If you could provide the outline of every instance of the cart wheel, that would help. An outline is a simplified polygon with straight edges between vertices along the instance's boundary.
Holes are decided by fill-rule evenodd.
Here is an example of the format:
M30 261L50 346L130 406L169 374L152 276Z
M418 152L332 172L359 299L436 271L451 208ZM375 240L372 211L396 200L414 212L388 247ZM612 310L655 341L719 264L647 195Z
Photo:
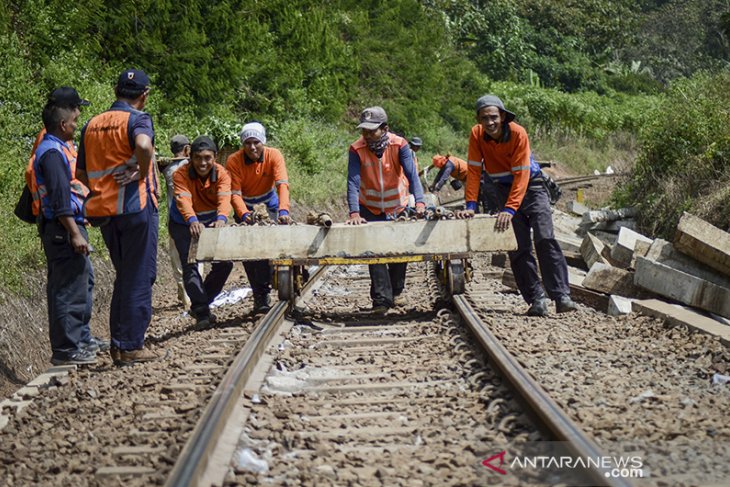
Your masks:
M465 275L463 262L460 261L456 262L448 262L448 290L451 295L463 294L465 290Z
M277 287L279 300L284 301L289 301L294 299L294 282L292 268L288 266L282 266L277 268Z

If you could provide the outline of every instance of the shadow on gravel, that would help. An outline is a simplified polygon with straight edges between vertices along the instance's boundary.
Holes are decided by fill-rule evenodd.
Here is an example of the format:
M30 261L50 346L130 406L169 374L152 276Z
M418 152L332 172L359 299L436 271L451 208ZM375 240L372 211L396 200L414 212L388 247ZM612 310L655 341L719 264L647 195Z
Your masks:
M221 321L215 323L202 326L194 323L181 330L173 331L160 335L152 336L148 336L145 341L150 344L163 344L169 340L174 339L194 333L214 329L237 328L241 328L244 324L253 320L244 317L242 318L237 318Z
M9 382L13 384L20 385L25 384L26 381L17 376L14 371L3 362L0 362L0 374Z

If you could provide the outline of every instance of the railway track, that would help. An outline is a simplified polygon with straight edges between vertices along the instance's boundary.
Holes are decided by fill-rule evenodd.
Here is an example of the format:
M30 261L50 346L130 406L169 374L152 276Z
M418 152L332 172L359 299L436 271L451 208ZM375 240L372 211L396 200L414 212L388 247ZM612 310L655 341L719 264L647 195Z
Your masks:
M382 319L362 313L331 313L338 300L329 298L329 303L306 295L302 317L295 323L285 321L281 313L268 324L270 334L290 336L270 352L272 358L259 368L261 380L250 383L251 372L244 379L250 392L239 403L248 418L227 472L210 460L219 448L216 431L240 429L240 414L232 420L226 415L208 415L191 439L186 456L181 457L167 484L176 486L217 484L216 477L231 485L254 483L273 484L297 483L380 485L458 485L487 482L494 472L480 462L501 451L519 455L523 443L555 439L568 441L573 455L595 458L604 453L556 406L496 340L463 297L454 299L461 318L444 307L434 315L432 310L446 298L432 269L420 264L416 281L428 284L427 289L417 286L411 290L427 307L421 312L395 313ZM334 275L336 288L347 289L346 294L367 295L369 281L365 270L354 276ZM606 471L591 469L584 473L593 485L629 485L619 479L607 478ZM526 399L539 424L529 418L520 399ZM486 365L485 350L497 367ZM263 340L246 347L268 347ZM483 349L476 347L471 337L478 337ZM251 358L255 354L245 351L241 354ZM516 396L507 384L520 392ZM206 436L210 444L197 439Z
M236 485L254 483L277 485L448 485L536 483L546 472L514 468L510 461L528 456L535 444L567 439L591 448L567 451L572 454L624 456L627 443L642 460L642 473L658 485L690 483L686 470L701 470L704 483L727 477L729 429L721 417L728 415L728 390L709 387L699 374L705 362L719 366L729 361L726 349L704 337L676 329L667 330L651 319L625 323L582 308L576 315L533 319L522 316L524 306L519 297L503 288L484 261L476 257L474 279L451 307L430 263L409 266L407 304L379 317L367 313L369 281L364 267L328 267L287 316L283 303L258 324L238 307L223 312L216 329L195 331L188 326L155 328L153 345L169 351L163 362L119 370L107 365L75 372L43 393L16 415L0 435L0 478L3 485L199 485ZM553 413L567 412L559 422L580 426L562 434L529 407L501 373L495 357L502 355L527 368L553 399ZM625 485L625 480L601 469L588 472L589 484ZM502 341L503 349L486 353L477 342ZM470 321L488 325L492 338L471 326ZM692 452L686 462L678 461L671 451ZM655 442L663 445L659 453L649 451ZM606 449L599 452L592 438ZM578 442L581 428L588 433Z

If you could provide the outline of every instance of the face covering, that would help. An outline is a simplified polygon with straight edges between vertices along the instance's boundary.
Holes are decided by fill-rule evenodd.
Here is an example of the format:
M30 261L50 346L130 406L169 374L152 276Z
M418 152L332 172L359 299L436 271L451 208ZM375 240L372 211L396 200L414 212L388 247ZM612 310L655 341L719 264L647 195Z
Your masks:
M379 158L381 158L388 144L388 132L384 132L380 139L375 142L368 142L368 146L371 151Z

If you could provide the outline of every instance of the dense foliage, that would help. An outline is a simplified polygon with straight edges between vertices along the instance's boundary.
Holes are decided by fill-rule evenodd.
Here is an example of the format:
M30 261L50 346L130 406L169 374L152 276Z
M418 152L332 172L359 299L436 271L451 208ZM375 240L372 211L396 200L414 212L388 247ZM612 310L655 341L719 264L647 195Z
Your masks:
M632 178L622 192L622 202L639 202L641 210L639 214L643 228L650 234L671 238L683 210L700 216L724 230L730 230L730 110L730 70L714 75L703 73L675 82L659 105L648 115L649 124L643 134L643 145Z

